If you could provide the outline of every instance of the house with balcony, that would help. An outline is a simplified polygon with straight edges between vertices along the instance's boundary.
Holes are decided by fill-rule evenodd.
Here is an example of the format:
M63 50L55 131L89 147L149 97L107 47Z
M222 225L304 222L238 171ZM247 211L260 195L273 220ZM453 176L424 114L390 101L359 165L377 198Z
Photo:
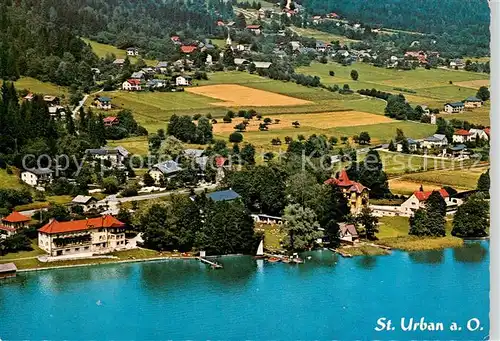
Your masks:
M14 211L8 215L4 217L0 220L0 239L9 237L15 234L20 230L26 228L31 219L28 217L18 212Z
M61 256L83 254L100 254L112 252L126 248L125 229L125 224L110 215L100 217L87 219L62 222L52 219L48 223L38 230L38 246L50 256Z
M350 180L346 171L342 170L339 174L337 178L331 178L325 181L325 184L333 185L339 187L344 195L348 201L350 211L354 216L360 213L363 207L367 206L369 201L369 193L370 189L364 186L360 183L355 181Z

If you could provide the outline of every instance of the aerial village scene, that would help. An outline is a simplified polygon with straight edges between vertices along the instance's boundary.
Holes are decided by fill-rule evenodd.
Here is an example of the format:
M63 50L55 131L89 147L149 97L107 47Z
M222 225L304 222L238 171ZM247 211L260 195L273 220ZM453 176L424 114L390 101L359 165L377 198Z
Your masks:
M81 268L92 265L131 264L177 259L202 265L204 270L219 273L234 271L223 255L248 255L265 265L286 269L306 269L328 257L333 264L426 254L441 253L440 262L473 258L481 267L488 256L490 167L490 72L488 23L482 21L488 5L472 5L449 25L432 18L450 14L451 3L400 11L435 12L422 24L375 14L331 0L246 1L238 0L120 2L51 0L39 3L0 3L6 26L0 28L0 72L2 96L0 100L0 278L13 281L36 270Z

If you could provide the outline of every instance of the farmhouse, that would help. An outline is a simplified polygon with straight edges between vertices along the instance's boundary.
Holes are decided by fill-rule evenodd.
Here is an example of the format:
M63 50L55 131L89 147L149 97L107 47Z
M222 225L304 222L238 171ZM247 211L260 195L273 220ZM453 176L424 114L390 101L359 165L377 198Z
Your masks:
M106 110L110 110L111 108L111 99L108 97L97 97L95 101L94 102L97 108L99 109Z
M258 69L269 69L272 64L271 62L253 62L253 63L256 67Z
M43 99L49 107L52 106L57 106L60 104L60 100L58 97L50 95L47 95L43 96Z
M443 147L448 145L448 141L447 137L443 134L435 134L431 136L423 139L422 143L422 147L424 148Z
M133 47L128 47L126 51L127 51L127 55L130 56L138 56L139 54L139 52L137 48Z
M246 59L242 58L234 58L234 62L236 66L245 65L247 65L251 62Z
M125 81L124 81L122 85L122 89L128 91L139 91L142 89L141 86L141 81L137 79L129 79Z
M322 52L322 53L326 51L328 47L326 43L322 41L317 40L316 43L316 49L318 52Z
M111 126L117 125L119 124L119 120L118 117L114 116L106 116L108 117L104 117L103 120L104 125L108 127Z
M168 62L164 61L160 61L156 66L156 71L162 73L166 73L168 69Z
M411 216L412 216L416 210L420 208L424 208L427 200L434 191L415 191L410 198L407 199L401 206L402 212ZM447 206L447 211L451 213L460 205L464 202L463 201L455 198L451 198L446 189L442 188L438 192L444 200Z
M148 81L147 80L146 86L149 88L155 88L157 89L166 87L168 83L166 80L158 79L152 79Z
M418 148L418 141L410 138L407 138L409 152L410 151L412 152L417 150ZM397 150L398 152L402 152L403 150L403 144L402 142L398 142L396 145Z
M134 72L130 77L131 79L135 79L142 80L145 78L145 73L142 71L137 71L139 72Z
M122 147L117 147L115 148L109 148L89 149L85 150L85 154L91 157L95 160L108 161L110 162L111 167L123 167L123 161L128 157L130 153L126 149Z
M92 254L106 253L126 248L125 231L125 224L110 215L82 220L62 222L52 219L48 223L38 230L38 246L52 256L72 255L85 253Z
M448 150L445 150L447 156L454 158L462 159L463 158L469 158L469 156L470 152L468 152L466 146L463 144L458 144L456 145L448 148Z
M466 130L462 129L458 129L457 131L456 129L453 135L453 143L463 143L470 142L475 140L475 135Z
M178 164L178 163L172 160L167 161L158 163L152 166L148 172L150 176L154 179L156 184L159 185L161 184L163 180L167 180L173 177L182 170Z
M469 97L464 100L464 104L465 108L477 108L482 107L483 103L484 102L480 99L474 96L470 96L472 97Z
M181 44L181 38L179 36L175 35L170 37L171 41L175 44Z
M487 140L485 141L489 140L489 137L487 131L486 133L486 129L482 130L483 129L475 129L473 128L469 130L469 134L470 132L474 137L474 139L479 140L477 139Z
M261 33L261 25L248 25L247 24L246 29L251 31L252 32L257 35L260 35Z
M92 209L96 209L98 200L92 196L78 195L71 201L71 205L74 207L81 207L83 210L83 212L86 212Z
M444 107L444 111L451 114L452 113L461 113L463 112L465 107L463 102L456 102L452 103L446 103Z
M341 242L342 243L353 244L358 241L359 241L359 235L357 230L354 224L340 223L339 226L339 238Z
M197 46L188 45L184 45L180 47L182 53L186 54L190 54L194 52L197 48Z
M178 86L190 86L192 83L192 78L188 76L177 76L175 79L175 84Z
M120 66L120 67L124 65L125 61L125 59L115 59L113 62L114 65Z
M459 69L463 69L465 66L465 62L463 60L459 59L455 59L455 60L450 61L449 66L451 68Z
M326 184L334 185L340 187L345 197L347 198L349 207L352 214L359 214L363 207L367 206L369 198L369 188L365 187L360 183L350 180L345 170L342 170L337 178L331 178L325 181L325 185Z
M44 186L52 181L52 175L53 171L47 168L33 168L23 171L21 174L21 180L29 185L34 187L39 186Z
M1 219L0 228L0 239L8 237L15 234L20 229L28 227L28 224L31 219L23 214L14 211L7 216Z

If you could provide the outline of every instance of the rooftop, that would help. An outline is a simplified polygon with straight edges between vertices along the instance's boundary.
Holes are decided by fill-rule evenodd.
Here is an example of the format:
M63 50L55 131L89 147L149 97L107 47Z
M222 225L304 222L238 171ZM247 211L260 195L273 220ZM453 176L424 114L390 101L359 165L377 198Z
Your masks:
M415 191L414 194L419 201L426 201L434 191ZM450 196L449 195L447 191L443 188L438 191L441 194L442 198L446 198Z
M16 211L14 211L7 216L1 219L2 221L10 223L27 222L31 220L30 218Z
M161 173L166 174L170 174L178 172L182 170L183 169L179 167L178 163L172 160L167 161L156 164L152 167L158 169Z
M110 215L100 217L87 219L83 220L79 220L63 222L58 222L55 218L38 230L38 231L42 233L50 234L67 233L72 232L83 231L98 228L124 228L126 225Z
M206 196L216 202L221 201L229 201L241 198L241 196L237 193L231 189L227 190L224 190L211 193Z

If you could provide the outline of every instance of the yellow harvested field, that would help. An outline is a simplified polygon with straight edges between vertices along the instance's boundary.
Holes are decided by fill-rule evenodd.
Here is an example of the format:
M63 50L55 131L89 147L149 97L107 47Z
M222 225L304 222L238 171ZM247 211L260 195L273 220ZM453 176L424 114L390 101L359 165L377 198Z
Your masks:
M479 89L481 86L485 86L489 87L490 83L490 80L471 80L473 81L469 81L457 82L453 84L463 87L471 88L475 89Z
M260 107L283 106L287 106L308 105L312 102L275 93L233 84L221 84L219 85L211 85L188 88L185 91L199 95L210 97L216 99L224 101L222 102L209 103L216 106L235 107Z
M246 131L258 131L260 123L269 116L273 121L270 126L270 130L283 129L288 129L292 127L292 122L299 121L301 128L308 127L319 129L326 129L340 127L346 127L367 125L391 122L395 122L387 117L380 115L356 111L341 111L337 112L312 113L306 114L284 114L263 116L263 120L252 119L247 126ZM234 126L244 121L244 118L234 118L231 123L222 123L222 121L214 125L213 130L215 134L221 133L225 133L234 131Z
M430 184L425 183L425 185L419 182L400 179L393 179L389 181L389 187L391 191L396 194L410 195L414 192L419 190L421 185L423 185L424 190L428 191L435 190L440 190L441 186Z

